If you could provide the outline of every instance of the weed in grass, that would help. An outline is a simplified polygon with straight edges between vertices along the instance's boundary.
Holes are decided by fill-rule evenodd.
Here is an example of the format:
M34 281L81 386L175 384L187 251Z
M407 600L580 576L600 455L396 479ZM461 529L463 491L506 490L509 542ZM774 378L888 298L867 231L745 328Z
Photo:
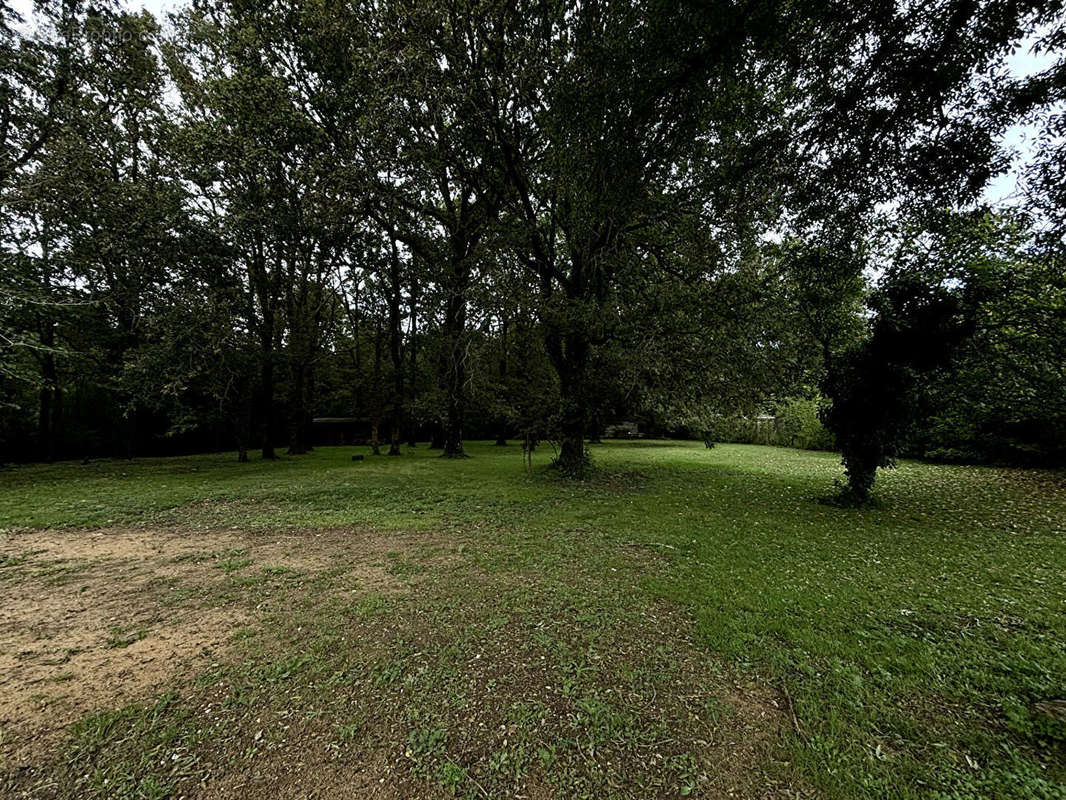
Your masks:
M229 573L243 569L253 563L252 558L232 557L226 557L218 560L215 565L216 567L224 572Z
M364 727L364 723L360 722L354 722L336 726L335 737L337 741L343 744L354 741L361 733Z
M245 588L249 588L265 584L268 580L266 576L260 575L231 575L230 580L234 586Z
M386 687L397 683L403 678L405 669L405 662L401 659L393 659L380 664L373 669L372 674L372 678L375 685L381 687Z
M271 565L262 567L262 571L268 575L278 577L296 578L300 576L300 572L294 568L283 566L275 566Z
M358 617L367 618L376 617L377 614L385 613L389 608L389 598L380 594L364 594L355 603L345 607L345 611L358 615Z
M473 790L469 785L469 778L466 769L451 761L447 761L440 766L438 774L438 780L441 786L453 797L463 796L468 790L472 794Z
M397 553L388 553L389 562L386 570L388 574L399 577L409 577L419 575L423 573L425 569L424 565L404 555Z
M413 730L409 733L405 755L412 760L417 762L432 758L444 752L447 735L443 729L439 728Z
M171 563L177 564L190 563L200 563L204 561L209 561L213 559L212 553L203 553L191 552L189 553L183 553L173 557L170 559Z
M313 660L309 654L298 654L282 661L272 663L263 667L257 668L254 672L255 678L261 683L277 683L290 680Z
M144 639L148 633L146 628L140 628L132 631L126 630L120 627L112 627L108 629L108 636L106 642L106 647L113 649L122 649Z
M707 696L702 703L702 708L704 716L712 725L716 725L723 720L726 715L730 713L730 706L717 697L713 696Z
M89 717L73 726L67 764L69 796L115 800L162 800L173 796L175 783L200 775L201 768L196 752L202 733L194 727L188 712L179 705L178 697L170 695L148 706L135 705Z

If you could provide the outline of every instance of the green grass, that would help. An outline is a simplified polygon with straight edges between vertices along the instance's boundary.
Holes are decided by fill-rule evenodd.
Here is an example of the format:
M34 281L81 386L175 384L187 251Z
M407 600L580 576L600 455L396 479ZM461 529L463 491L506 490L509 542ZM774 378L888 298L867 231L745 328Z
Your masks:
M469 460L445 462L423 448L400 457L351 462L352 448L322 449L310 456L239 465L229 455L31 467L0 473L0 526L7 528L150 526L261 531L349 526L443 535L458 563L446 568L435 550L386 553L381 564L391 577L429 587L402 601L370 592L340 608L321 598L346 580L344 570L285 584L293 602L270 626L282 639L276 662L230 665L234 707L288 709L277 687L303 680L332 720L325 731L336 753L359 745L374 714L393 719L414 780L456 797L489 785L504 795L533 773L564 796L679 796L708 786L697 756L686 750L666 754L656 780L641 791L611 788L609 772L576 754L605 750L630 759L675 737L655 728L648 710L620 692L664 691L682 658L684 630L665 632L607 666L600 659L650 608L672 608L692 620L691 636L734 677L781 692L788 720L771 756L773 775L830 797L1051 798L1066 797L1066 724L1040 712L1040 703L1066 698L1066 479L1062 474L906 463L879 478L876 507L856 510L821 504L840 472L837 456L770 448L636 441L592 448L600 471L592 480L572 485L542 470L550 453L537 453L534 472L525 471L520 450L473 443ZM526 641L558 688L551 695L570 721L549 741L540 732L545 710L515 687L465 683L469 651L508 641ZM511 736L478 754L461 720L479 693L497 691L511 699ZM154 797L156 778L139 767L152 759L135 748L122 756L129 768L92 762L94 773ZM259 576L276 582L284 570L229 552L213 556L219 577ZM708 726L734 712L710 695L677 717ZM338 644L349 625L383 638L352 662ZM328 681L367 688L372 708L339 707ZM145 738L153 747L176 736L169 703L151 711L161 730ZM78 753L100 753L85 740L93 725L77 730ZM111 733L122 716L113 715L96 724ZM230 591L266 591L250 580ZM0 572L28 569L11 557ZM256 753L268 745L254 739L241 746Z

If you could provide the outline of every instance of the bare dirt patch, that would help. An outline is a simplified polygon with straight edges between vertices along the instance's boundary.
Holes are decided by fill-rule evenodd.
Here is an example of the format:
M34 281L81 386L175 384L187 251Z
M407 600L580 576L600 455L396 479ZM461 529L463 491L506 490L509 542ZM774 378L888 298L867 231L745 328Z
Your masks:
M294 733L292 743L245 768L231 771L191 792L191 796L197 800L243 800L250 797L270 797L279 800L305 800L319 797L334 800L402 800L413 797L425 797L425 788L412 781L406 768L397 771L386 749L380 748L359 759L337 759L328 749L329 736L327 731L305 728Z
M239 531L199 531L132 529L26 531L0 536L0 766L23 763L49 746L67 725L93 711L116 707L159 694L164 688L220 658L235 630L255 622L257 611L240 597L226 598L228 576L251 576L258 580L291 580L341 566L350 573L352 591L393 589L400 582L388 571L386 553L412 544L402 539L353 531L331 531L277 535L244 534Z

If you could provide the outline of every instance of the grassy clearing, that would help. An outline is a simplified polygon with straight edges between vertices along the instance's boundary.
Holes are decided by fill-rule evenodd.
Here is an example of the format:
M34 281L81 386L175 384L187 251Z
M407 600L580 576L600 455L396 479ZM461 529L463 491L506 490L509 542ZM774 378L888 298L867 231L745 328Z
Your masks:
M910 464L883 476L877 508L850 511L818 503L840 471L835 456L765 448L648 442L595 447L601 472L578 486L523 467L520 449L473 445L471 460L444 463L422 448L401 458L351 462L352 449L325 449L306 457L239 465L219 456L26 468L0 474L0 525L10 529L0 562L0 592L71 589L93 562L85 556L49 560L35 549L33 528L76 538L93 528L180 532L186 550L164 554L169 569L190 571L151 583L166 614L242 610L225 654L165 687L170 694L84 717L55 755L7 776L14 790L50 796L166 797L178 792L228 798L293 782L353 796L628 797L816 794L831 797L1061 797L1066 795L1066 728L1059 710L1066 695L1066 481L1063 474ZM112 654L147 646L164 621L114 629ZM280 534L305 537L292 550L323 557L304 564L256 548ZM363 531L376 531L381 544L366 552ZM240 541L216 542L218 531L235 531Z

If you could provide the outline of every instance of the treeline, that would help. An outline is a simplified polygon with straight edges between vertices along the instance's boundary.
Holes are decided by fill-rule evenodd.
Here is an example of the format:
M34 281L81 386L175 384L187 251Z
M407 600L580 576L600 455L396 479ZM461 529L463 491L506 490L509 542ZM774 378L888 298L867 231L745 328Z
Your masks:
M560 469L577 475L590 464L585 440L613 420L639 418L656 429L710 432L723 418L770 409L790 398L827 398L820 417L843 450L853 488L864 495L876 471L906 448L967 458L1061 457L1066 439L1061 213L1062 61L1035 76L1014 77L1003 65L1020 41L1054 52L1063 40L1062 3L941 0L929 4L851 2L586 2L466 0L347 3L195 0L165 22L103 2L39 2L28 20L0 2L3 230L0 324L0 438L4 461L215 449L307 452L313 417L354 418L378 451L401 454L404 444L432 440L448 456L462 456L464 436L555 440ZM1047 133L1028 175L1029 199L1008 215L976 205L988 180L1004 167L1003 132L1026 119Z

